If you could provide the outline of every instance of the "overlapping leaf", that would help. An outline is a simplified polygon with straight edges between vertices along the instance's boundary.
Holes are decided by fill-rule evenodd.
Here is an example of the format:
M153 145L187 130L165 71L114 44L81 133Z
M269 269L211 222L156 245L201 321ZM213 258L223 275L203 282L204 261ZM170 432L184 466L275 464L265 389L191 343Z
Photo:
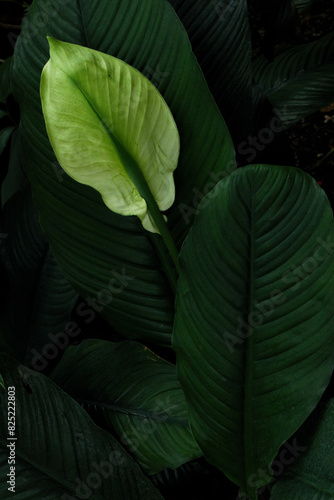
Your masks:
M175 468L192 459L202 455L190 432L186 404L183 391L177 379L175 366L160 358L141 344L135 342L125 341L117 344L105 341L86 340L78 346L68 348L59 364L52 374L52 379L74 398L80 402L103 411L107 424L116 431L122 443L126 445L146 471L152 474L168 467Z
M254 79L258 86L263 90L285 125L289 126L306 116L333 102L334 98L334 34L330 34L319 40L303 45L291 46L278 53L271 63L263 55L254 61L253 73Z
M1 155L10 139L11 136L15 128L14 126L9 126L0 130L0 155Z
M118 57L150 77L171 109L180 134L181 152L178 167L175 172L176 200L167 215L174 240L180 245L188 231L196 212L194 197L206 190L212 171L220 179L235 166L232 143L225 124L209 91L201 71L194 57L184 27L166 0L149 0L144 3L137 0L112 0L67 2L64 7L62 0L53 0L48 7L44 26L40 27L40 16L45 3L41 0L35 0L22 27L22 33L17 42L12 70L13 87L22 112L21 128L24 133L25 153L28 159L28 170L42 225L57 261L68 280L86 300L95 300L97 310L107 318L118 332L130 338L140 338L169 345L174 313L173 298L160 262L167 257L159 236L151 238L142 228L138 220L113 214L104 206L99 194L88 187L79 185L65 175L57 176L54 169L55 159L47 137L40 104L39 87L41 70L49 58L46 35L68 42L86 46ZM116 294L109 287L114 271L134 278ZM180 207L189 207L189 217L183 217ZM98 300L104 291L103 301Z
M53 344L48 334L55 334L63 330L70 318L71 311L77 299L78 295L64 277L54 259L40 227L35 207L33 203L30 189L21 192L17 192L6 204L2 214L0 230L4 237L0 241L0 258L7 271L10 285L6 334L9 341L13 346L17 357L29 364L37 354L42 355L47 345Z
M334 457L333 447L334 435L334 400L332 399L328 404L320 405L303 425L296 435L295 439L302 451L298 459L285 470L283 476L277 479L272 489L270 500L298 500L302 498L304 500L332 500L334 497L334 473L333 469Z
M75 180L96 189L109 209L121 215L138 215L145 229L159 233L159 226L164 224L160 212L169 209L176 198L173 174L178 162L180 146L179 134L170 110L153 84L139 72L119 59L75 44L70 44L49 38L50 59L43 70L41 80L41 95L43 112L51 145L63 169Z
M16 424L13 436L8 434L8 408L7 391L0 390L0 466L4 476L10 472L8 460L10 453L9 445L14 444L12 450L15 456L15 493L8 490L9 485L5 479L1 481L0 488L1 499L8 500L15 498L29 500L71 500L78 498L128 500L163 500L158 491L143 474L139 467L111 435L96 426L81 407L46 377L30 370L4 355L0 356L1 371L6 389L15 392ZM10 436L18 439L9 440Z
M214 0L209 2L205 0L193 0L185 2L181 0L169 0L185 27L187 31L194 52L203 72L209 87L223 115L235 144L246 137L251 132L252 114L252 68L251 61L252 57L247 4L247 0Z
M193 227L184 244L181 253L182 272L178 288L173 344L176 351L178 376L185 391L193 433L207 459L220 468L253 499L256 491L265 481L259 471L267 470L282 443L296 430L316 406L330 378L334 364L334 222L329 202L324 193L311 177L294 168L258 165L242 168L219 183L216 189L203 201Z

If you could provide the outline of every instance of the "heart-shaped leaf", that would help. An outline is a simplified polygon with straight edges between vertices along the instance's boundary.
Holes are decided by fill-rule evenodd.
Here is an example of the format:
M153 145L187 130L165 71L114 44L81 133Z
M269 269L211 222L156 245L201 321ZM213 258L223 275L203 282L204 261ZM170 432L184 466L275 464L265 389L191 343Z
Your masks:
M52 379L76 400L80 402L102 411L109 427L116 431L122 443L126 445L147 473L154 474L165 468L176 468L184 463L202 455L190 432L186 404L183 391L177 378L175 366L160 358L144 346L136 342L125 341L118 343L97 340L86 340L79 345L68 348L60 362L52 374Z
M158 232L159 225L164 224L159 212L167 210L174 203L175 191L173 175L179 157L179 135L169 108L153 84L139 72L119 59L106 54L73 44L69 44L48 38L50 46L50 59L43 70L41 80L41 100L49 138L60 164L69 175L77 181L95 188L101 195L109 209L121 215L137 215L141 220L144 228L152 232Z
M256 488L267 481L257 474L263 467L266 471L282 443L297 429L315 407L328 383L334 366L334 225L332 211L326 195L312 178L296 168L259 165L242 168L222 181L202 202L199 213L181 251L182 271L178 286L173 344L176 351L178 375L185 392L189 408L189 418L194 436L208 460L223 470L228 477L245 490L251 499L256 499Z

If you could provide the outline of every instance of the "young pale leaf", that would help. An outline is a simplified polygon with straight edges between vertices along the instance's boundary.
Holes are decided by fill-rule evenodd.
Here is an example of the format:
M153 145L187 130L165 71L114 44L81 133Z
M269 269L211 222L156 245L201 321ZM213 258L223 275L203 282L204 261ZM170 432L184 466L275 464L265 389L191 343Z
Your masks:
M180 145L178 131L172 115L166 103L153 84L138 71L119 59L98 51L48 38L50 47L50 58L43 70L41 80L41 100L49 139L60 164L65 171L78 182L88 185L98 190L109 209L121 215L138 215L144 228L152 232L159 232L148 209L153 205L164 211L172 206L175 196L173 172L177 166Z
M263 165L255 165L240 169L219 183L213 196L204 199L180 254L182 271L178 284L173 342L176 351L178 375L185 392L193 434L207 459L247 492L251 500L256 500L256 490L271 479L261 471L267 470L284 441L294 433L315 407L329 381L334 366L334 227L332 210L324 192L310 176L295 168Z

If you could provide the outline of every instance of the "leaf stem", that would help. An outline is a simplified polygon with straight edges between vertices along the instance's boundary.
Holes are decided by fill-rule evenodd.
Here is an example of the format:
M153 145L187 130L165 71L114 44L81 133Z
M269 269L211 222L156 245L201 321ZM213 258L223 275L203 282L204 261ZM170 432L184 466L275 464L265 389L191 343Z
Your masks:
M124 165L128 174L144 200L146 201L149 213L153 220L164 242L165 248L167 249L170 259L168 257L159 242L158 237L154 238L152 236L152 240L156 247L164 270L172 288L175 294L177 279L170 261L171 260L179 275L180 271L178 252L177 248L166 223L153 195L152 194L145 178L140 168L136 162L114 136L113 140L119 151Z

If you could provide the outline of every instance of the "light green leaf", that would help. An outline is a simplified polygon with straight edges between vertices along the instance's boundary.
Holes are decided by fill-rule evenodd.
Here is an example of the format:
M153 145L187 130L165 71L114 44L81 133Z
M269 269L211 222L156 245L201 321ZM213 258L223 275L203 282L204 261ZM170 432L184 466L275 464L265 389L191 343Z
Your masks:
M177 378L175 366L160 358L144 346L136 342L125 341L118 343L97 340L88 340L67 349L61 361L51 375L53 380L76 400L94 408L102 410L108 426L117 433L122 443L126 445L144 470L151 474L156 473L165 468L176 468L184 463L202 455L190 432L186 404L183 391Z
M290 46L279 52L271 63L263 56L258 57L254 62L253 69L253 76L256 83L264 92L281 120L286 126L290 126L306 116L333 102L334 98L333 88L334 84L334 34L332 33L316 41L303 45Z
M315 407L328 383L334 366L334 225L332 211L326 195L312 178L298 169L287 167L256 165L242 168L219 183L215 190L204 199L192 229L183 246L180 256L182 271L178 286L173 344L177 357L177 370L189 407L189 418L193 433L207 460L223 470L228 477L245 490L252 500L256 498L255 491L267 481L257 471L267 470L282 443L294 433Z
M178 166L174 173L176 196L174 203L167 213L168 228L179 249L193 222L200 199L222 178L235 168L235 151L225 123L209 91L201 70L195 58L186 32L175 12L166 0L98 0L70 2L64 6L62 0L54 0L48 7L48 17L44 15L44 0L34 0L16 44L12 70L12 86L20 106L22 139L28 174L39 213L41 225L57 261L66 278L85 300L93 305L95 311L104 316L118 333L126 337L169 346L174 316L174 294L168 282L166 268L175 276L175 267L166 252L161 236L145 231L137 217L124 217L108 210L97 191L73 180L58 166L46 132L40 99L40 79L42 69L49 59L47 36L95 49L121 59L149 77L158 89L171 110L180 135L181 148ZM115 294L111 289L114 273L131 277ZM45 17L45 25L40 26L40 15Z
M153 84L138 71L122 61L107 54L76 45L62 42L48 37L50 48L50 60L43 69L41 80L41 100L49 138L61 167L73 178L79 182L93 187L101 193L104 202L109 209L121 215L137 215L141 220L144 228L152 232L158 232L153 211L148 212L148 206L156 203L161 211L165 211L173 204L175 197L173 172L177 166L180 148L178 131L169 108Z
M9 443L15 456L15 494L8 490L9 484L3 479L0 484L1 500L21 499L28 500L72 500L80 498L88 498L92 500L163 500L158 491L143 474L139 467L110 434L96 426L81 407L46 377L30 370L5 355L0 355L0 363L3 377L8 390L15 393L15 441L8 440L8 409L7 394L0 392L0 468L5 477L10 471L8 461L10 450Z
M295 462L285 469L283 476L277 479L272 489L270 500L330 500L334 499L334 471L333 467L334 459L334 451L333 447L334 437L334 398L328 404L320 405L312 414L297 433L295 440L299 447L302 451L299 457Z

